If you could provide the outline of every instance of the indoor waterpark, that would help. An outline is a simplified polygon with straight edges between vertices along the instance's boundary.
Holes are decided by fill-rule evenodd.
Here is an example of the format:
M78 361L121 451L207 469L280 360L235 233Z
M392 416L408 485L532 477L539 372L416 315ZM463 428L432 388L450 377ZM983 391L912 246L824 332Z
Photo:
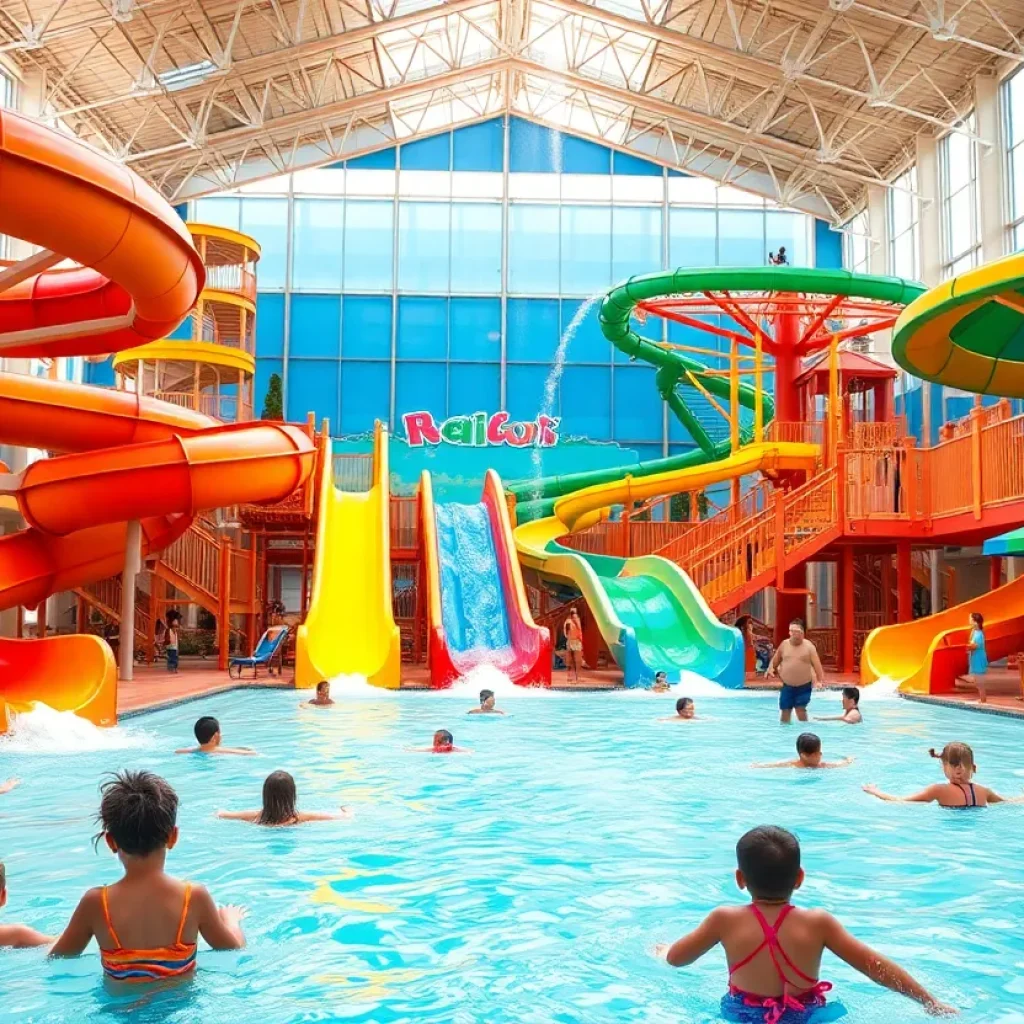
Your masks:
M971 1024L1024 1024L1024 115L1024 4L1011 0L0 0L0 1024L343 1022L347 1024L888 1024L949 1017Z

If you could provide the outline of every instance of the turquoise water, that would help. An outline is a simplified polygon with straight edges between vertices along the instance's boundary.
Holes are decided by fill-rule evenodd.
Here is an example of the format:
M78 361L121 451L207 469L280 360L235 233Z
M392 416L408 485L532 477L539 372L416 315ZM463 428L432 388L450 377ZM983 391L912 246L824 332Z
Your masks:
M236 954L201 952L196 980L175 991L114 996L103 989L95 948L77 961L50 963L37 951L0 951L0 1022L171 1021L276 1022L644 1022L683 1024L716 1020L726 974L720 950L688 969L674 971L651 956L652 945L679 937L717 903L735 900L733 845L744 829L769 821L793 828L802 839L807 880L799 901L829 908L860 937L898 959L970 1022L1024 1023L1024 806L965 813L879 803L859 790L864 781L905 793L941 777L925 748L953 739L971 741L982 769L979 779L1007 794L1021 791L1024 723L889 700L865 703L865 727L818 724L827 757L857 756L854 767L823 773L751 770L749 762L789 756L798 730L778 726L772 697L745 694L696 700L709 721L680 725L655 721L671 712L676 694L535 695L507 698L510 718L464 717L473 695L455 694L402 694L350 700L332 711L299 711L295 692L237 692L133 720L115 733L69 735L51 723L0 747L0 777L19 774L23 786L0 800L0 854L9 868L10 902L0 918L58 932L84 888L117 879L117 861L91 845L98 776L105 769L142 766L164 774L181 794L181 842L168 858L171 871L207 885L220 902L246 904L249 948ZM216 809L255 807L263 777L277 767L295 773L303 807L351 806L355 819L273 831L213 818ZM823 969L856 1024L926 1020L917 1005L876 987L827 954ZM228 743L251 744L263 753L252 759L175 757L168 752L189 740L192 721L208 712L220 717ZM445 725L474 755L441 757L409 752ZM817 713L838 710L838 697L815 697ZM78 753L44 752L75 743Z

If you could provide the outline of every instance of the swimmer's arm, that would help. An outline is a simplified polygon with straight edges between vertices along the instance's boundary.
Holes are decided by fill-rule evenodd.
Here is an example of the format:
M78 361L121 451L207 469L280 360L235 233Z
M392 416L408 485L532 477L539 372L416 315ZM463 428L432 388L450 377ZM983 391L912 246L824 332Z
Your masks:
M867 784L862 787L865 792L887 802L922 802L927 803L936 801L938 797L938 791L942 788L940 784L933 785L918 793L907 797L901 797L885 793L873 784Z
M245 947L245 938L240 923L245 914L245 909L228 905L219 909L206 887L197 885L192 889L192 905L196 910L199 933L213 950L236 950Z
M847 721L846 714L838 716L814 716L814 721Z
M101 915L101 897L99 889L91 889L84 894L65 929L51 949L49 955L53 957L72 957L80 955L87 947L94 936L93 922Z
M723 911L719 908L711 912L697 928L668 947L658 947L659 952L664 951L664 958L672 967L682 967L690 965L706 954L721 941L721 927L723 919Z
M0 947L20 949L50 945L55 941L53 937L45 935L27 926L21 925L12 925L8 926L0 926Z
M1011 798L1005 798L998 794L994 791L986 787L987 801L989 803L1024 804L1024 795Z
M862 722L862 716L858 709L854 708L842 716L842 720L848 724L858 724Z
M813 682L815 686L824 686L824 674L822 665L816 647L812 647L811 658L812 670L815 677Z
M343 806L336 812L299 812L296 819L299 823L349 819L353 817L352 811Z
M782 643L776 649L771 658L765 674L767 678L776 676L777 669L782 659Z
M855 757L849 756L838 762L823 762L820 766L821 768L834 769L848 766L853 763Z
M192 747L190 748L184 748L178 749L174 751L175 755L193 754L199 752L200 748L198 747Z
M218 747L213 753L217 754L247 756L255 756L258 752L251 748L222 748Z
M261 812L257 810L243 811L229 811L221 810L217 812L217 817L221 819L246 821L251 823L257 821Z
M830 914L822 911L817 913L823 920L824 946L841 959L876 983L918 1002L932 1015L953 1015L957 1010L942 1004L901 967L854 937Z
M788 760L784 761L767 763L755 763L751 765L751 768L763 769L786 768L796 767L800 762L796 760Z
M21 779L15 778L10 778L6 782L0 783L0 794L4 794L10 792L19 785Z

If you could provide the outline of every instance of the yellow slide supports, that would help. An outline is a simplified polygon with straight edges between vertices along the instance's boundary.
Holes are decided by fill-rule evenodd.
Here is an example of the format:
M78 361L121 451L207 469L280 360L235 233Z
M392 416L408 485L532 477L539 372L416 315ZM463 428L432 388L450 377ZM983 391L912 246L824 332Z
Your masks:
M296 645L296 687L307 688L340 675L360 675L376 686L397 689L400 685L401 644L399 630L393 618L390 561L390 504L387 431L379 423L375 424L372 487L366 492L343 492L334 487L331 448L328 440L322 458L317 534L310 604L305 623L299 627Z

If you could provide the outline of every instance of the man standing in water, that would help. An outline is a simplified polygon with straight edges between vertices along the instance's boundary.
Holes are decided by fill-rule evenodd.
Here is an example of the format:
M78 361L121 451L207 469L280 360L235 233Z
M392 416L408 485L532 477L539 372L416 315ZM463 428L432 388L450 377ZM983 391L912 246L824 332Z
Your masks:
M823 684L823 671L817 651L813 643L805 638L803 621L795 619L789 624L789 638L781 643L772 658L766 676L781 678L783 684L779 699L780 723L788 724L795 709L798 720L805 723L808 719L807 710L814 686Z
M569 680L579 681L579 672L582 662L582 628L577 607L572 607L569 617L565 621L563 629L566 640L566 663Z

